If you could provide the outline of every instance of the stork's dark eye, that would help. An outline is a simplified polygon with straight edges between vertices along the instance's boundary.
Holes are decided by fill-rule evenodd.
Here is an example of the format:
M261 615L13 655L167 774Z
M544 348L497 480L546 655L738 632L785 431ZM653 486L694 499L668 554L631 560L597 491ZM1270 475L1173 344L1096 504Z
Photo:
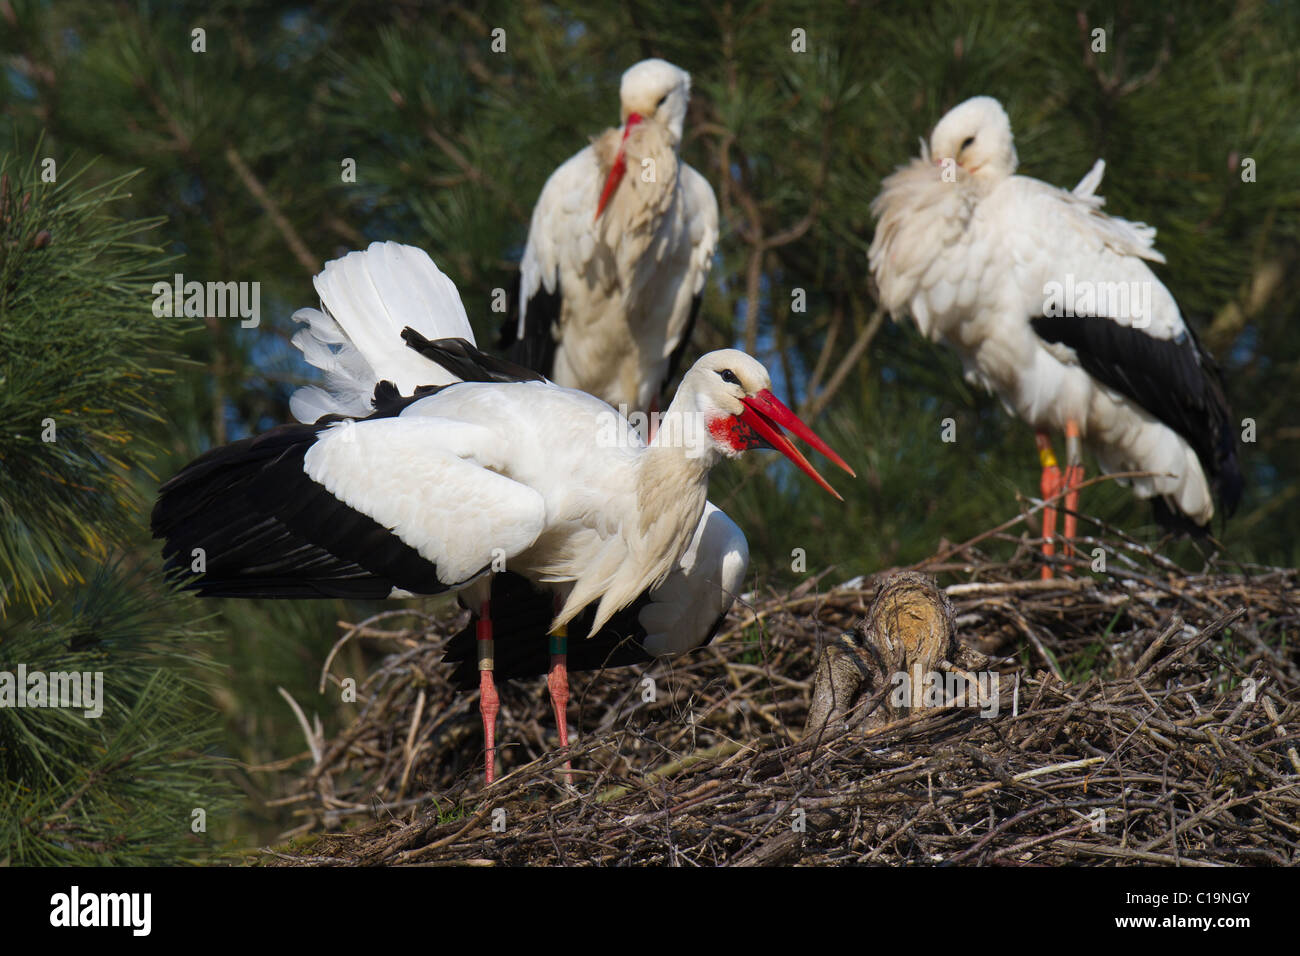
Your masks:
M962 143L960 148L963 150L972 145L976 138L972 135L967 137Z
M738 379L730 369L724 369L718 372L723 381L729 384L740 384Z
M669 95L670 94L666 93L661 96L656 105L656 111L665 103Z

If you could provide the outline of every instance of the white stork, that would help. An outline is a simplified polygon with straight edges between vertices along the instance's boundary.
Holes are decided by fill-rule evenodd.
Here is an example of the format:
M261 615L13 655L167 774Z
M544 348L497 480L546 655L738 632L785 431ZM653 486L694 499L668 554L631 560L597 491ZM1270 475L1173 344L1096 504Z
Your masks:
M299 423L206 452L163 486L151 521L172 573L201 572L188 583L203 595L278 598L344 597L377 598L456 591L478 614L476 650L489 782L493 779L497 698L493 676L493 577L502 568L552 592L556 612L545 628L555 637L548 678L563 746L567 746L567 625L580 614L589 634L602 633L618 612L636 604L638 617L623 630L649 654L673 654L705 642L744 577L748 551L739 528L705 501L708 472L718 461L759 445L778 448L826 489L834 491L781 432L782 425L849 470L769 389L768 373L753 358L732 349L707 354L688 372L655 440L647 447L624 418L602 401L477 351L456 288L421 250L379 242L327 264L315 282L323 307L294 315L307 325L293 339L310 363L325 371L325 386L298 390L290 405Z
M653 425L662 390L678 368L698 312L718 233L718 204L705 177L678 158L690 91L690 74L663 60L649 58L624 72L620 88L621 128L611 128L556 169L548 179L535 206L521 266L513 358L565 386L589 392L628 414L648 413Z
M1155 229L1104 214L1096 190L1105 166L1100 160L1073 192L1014 173L1018 163L1008 116L996 100L982 95L963 102L941 118L919 157L886 178L872 208L879 221L868 257L882 307L895 315L910 314L924 336L956 347L968 380L997 394L1007 408L1037 430L1045 500L1064 492L1066 549L1076 530L1077 489L1083 478L1080 439L1089 442L1104 472L1151 472L1131 481L1138 496L1153 500L1157 520L1168 528L1196 532L1209 527L1217 494L1223 513L1232 514L1242 489L1233 429L1217 367L1182 317L1172 296L1146 263L1165 261L1153 247ZM1067 469L1063 480L1051 449L1048 430L1066 431ZM1053 554L1055 509L1044 509L1044 554Z

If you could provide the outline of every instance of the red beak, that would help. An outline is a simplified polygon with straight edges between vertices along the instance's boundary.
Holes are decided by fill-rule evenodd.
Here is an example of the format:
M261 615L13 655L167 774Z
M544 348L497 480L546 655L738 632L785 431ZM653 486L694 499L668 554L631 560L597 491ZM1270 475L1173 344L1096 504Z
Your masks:
M764 389L752 397L742 398L746 408L738 417L769 445L785 455L822 487L838 499L843 500L839 494L815 469L804 456L781 431L782 426L810 445L852 476L856 477L855 473L841 458L786 406L782 403L768 390Z
M626 159L624 150L621 145L619 151L611 167L601 193L593 221L599 218L608 202L626 173ZM639 113L630 113L626 119L623 137L624 142L632 128L643 120Z

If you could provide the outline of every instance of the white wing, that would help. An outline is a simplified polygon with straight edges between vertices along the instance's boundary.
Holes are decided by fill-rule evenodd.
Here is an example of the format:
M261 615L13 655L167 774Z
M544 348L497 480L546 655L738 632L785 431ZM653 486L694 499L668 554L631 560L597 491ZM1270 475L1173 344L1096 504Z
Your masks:
M542 289L551 294L556 292L562 269L580 275L594 256L598 241L594 217L602 178L594 147L588 146L571 157L554 171L545 184L534 208L526 247L520 264L521 272L518 339L525 339L527 304Z
M719 214L717 201L713 189L705 177L684 162L681 166L681 181L686 199L687 217L692 252L687 283L694 296L701 293L711 265L719 234Z
M979 239L994 256L1012 270L1023 293L1023 306L1026 317L1041 315L1057 301L1079 314L1101 315L1126 326L1138 328L1159 339L1178 338L1186 329L1175 300L1146 263L1165 260L1154 248L1155 228L1108 215L1099 209L1105 200L1093 193L1070 192L1026 177L1013 177L988 196L986 214L976 218ZM1081 186L1100 179L1096 166Z
M448 585L468 580L499 558L508 559L531 546L546 526L546 504L538 491L495 472L504 453L501 436L487 427L428 416L396 417L333 425L321 435L304 456L304 471L335 497L384 526L436 566L439 580Z
M329 413L359 418L369 414L375 385L381 380L390 380L406 395L421 385L443 385L455 380L450 374L405 345L400 333L408 325L430 339L457 337L474 342L473 332L454 284L442 273L422 249L393 242L375 242L366 251L356 251L326 264L314 281L323 309L301 309L292 318L306 325L293 336L293 344L302 351L307 361L325 373L325 387L310 386L297 390L291 398L291 412L298 420L308 424Z

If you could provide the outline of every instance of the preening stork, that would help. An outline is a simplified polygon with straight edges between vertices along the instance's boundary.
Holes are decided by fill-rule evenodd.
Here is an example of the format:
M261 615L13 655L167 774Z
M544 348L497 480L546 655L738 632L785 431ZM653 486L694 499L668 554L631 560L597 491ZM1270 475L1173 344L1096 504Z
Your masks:
M563 385L589 392L628 414L657 412L662 391L678 367L700 307L704 284L718 236L718 206L712 189L703 176L678 158L690 91L690 74L661 59L648 59L626 70L620 86L621 127L608 130L556 169L546 182L535 207L520 270L517 325L513 330L512 358Z
M997 100L983 96L964 101L941 118L920 156L885 179L872 207L878 222L868 258L881 305L895 316L910 314L924 336L956 347L968 380L998 394L1007 409L1037 429L1044 499L1066 492L1064 533L1067 550L1076 530L1077 489L1083 477L1080 439L1093 447L1103 472L1152 472L1131 482L1138 496L1152 500L1158 522L1177 531L1204 531L1215 512L1215 496L1225 516L1233 512L1242 487L1232 422L1217 367L1183 319L1172 296L1146 262L1165 262L1154 246L1155 229L1104 214L1096 191L1105 165L1100 161L1072 192L1015 173L1018 161L1008 117ZM1067 433L1067 467L1063 479L1051 449L1049 429ZM1044 509L1044 554L1053 554L1055 508Z
M654 441L646 446L623 417L600 400L478 351L456 289L421 249L378 242L327 264L315 283L323 308L300 311L294 343L325 375L324 386L299 390L290 403L298 423L212 450L163 485L152 519L172 573L201 572L188 583L203 595L278 598L408 596L456 591L477 616L475 650L490 783L493 778L497 700L494 679L494 572L501 570L548 591L549 678L562 744L567 746L567 627L576 619L598 638L616 624L648 654L675 653L706 641L743 579L748 552L738 528L705 500L710 468L753 447L776 447L825 488L832 489L782 432L783 426L849 471L848 467L771 393L765 368L741 351L707 353L687 373ZM533 658L510 646L508 673L523 673ZM532 624L512 621L512 633L527 633Z

